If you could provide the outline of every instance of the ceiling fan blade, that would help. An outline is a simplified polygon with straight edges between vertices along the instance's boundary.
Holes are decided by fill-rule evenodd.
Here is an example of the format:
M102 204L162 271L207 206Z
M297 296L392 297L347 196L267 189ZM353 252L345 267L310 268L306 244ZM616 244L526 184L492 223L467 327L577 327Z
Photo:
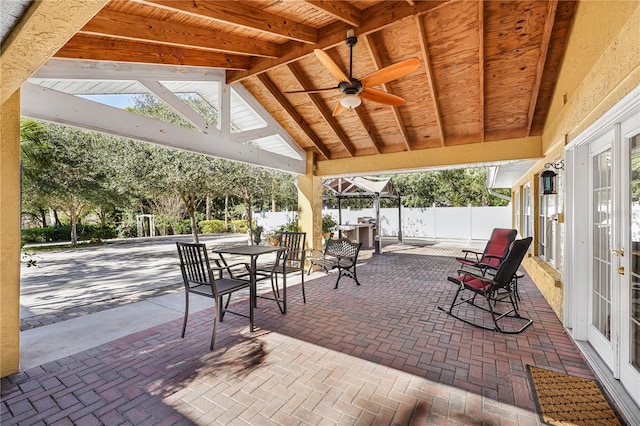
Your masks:
M374 89L367 88L360 93L360 97L365 99L384 104L394 106L399 106L404 104L405 100L398 96L389 93Z
M350 82L349 78L337 65L330 57L327 53L320 49L315 49L314 52L316 56L323 66L339 81L343 81Z
M290 91L282 92L285 94L290 94L309 93L318 93L327 91L336 90L336 87L332 87L330 88L312 89L306 90Z
M332 116L334 117L341 113L344 109L344 108L340 101L339 100L336 106L333 111Z
M372 73L360 80L365 88L366 87L377 86L398 78L402 77L416 70L420 66L420 61L416 58L412 58L386 67Z

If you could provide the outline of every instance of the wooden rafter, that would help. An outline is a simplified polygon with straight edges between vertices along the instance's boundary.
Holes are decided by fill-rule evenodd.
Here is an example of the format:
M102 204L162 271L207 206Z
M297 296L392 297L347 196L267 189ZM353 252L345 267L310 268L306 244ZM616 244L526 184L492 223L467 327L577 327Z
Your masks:
M258 58L252 62L252 67L246 71L235 71L227 73L227 83L230 84L269 70L275 67L295 61L305 56L312 54L315 48L326 49L336 46L344 42L346 31L352 27L342 22L338 22L323 27L319 31L322 35L316 45L302 44L294 42L285 43L282 47L283 55L279 58ZM400 20L416 14L421 15L449 2L450 0L437 1L419 2L414 6L404 3L399 4L395 2L385 1L362 12L362 24L358 30L358 37L374 32L391 25Z
M324 144L311 128L309 126L302 117L285 97L269 77L264 73L257 75L258 79L276 100L298 125L302 130L310 139L323 156L327 159L330 159L330 153Z
M438 100L437 92L433 75L433 71L428 46L426 28L422 19L419 16L416 20L418 27L419 40L426 71L426 75L429 86L431 92L439 136L443 147L445 146L445 138L440 106Z
M345 1L312 0L307 0L307 2L316 8L325 12L337 19L345 23L355 27L360 27L362 19L362 11L351 4Z
M372 144L375 148L377 154L382 154L382 148L381 144L378 139L374 135L372 127L369 122L362 108L355 108L355 111L359 119L367 133L367 135Z
M537 102L543 75L549 47L553 31L553 26L558 4L558 0L550 0L546 17L544 31L542 36L543 38L540 50L536 72L536 78L532 89L527 120L527 127L526 136L530 135Z
M334 133L351 157L355 157L355 149L353 145L349 140L348 136L344 132L338 125L332 114L332 110L327 107L318 93L307 93L308 96L323 117L325 121L331 128ZM308 90L312 88L312 85L296 64L288 64L288 67L294 77L303 89L304 90Z
M402 120L398 107L391 106L395 122L401 134L407 150L411 150L411 145L406 128ZM382 60L369 35L366 35L362 38L373 61L376 70L379 70L383 68ZM381 85L384 91L391 93L388 82Z
M477 0L478 8L478 28L479 48L478 52L479 80L479 89L480 93L479 100L480 128L481 142L484 142L485 138L485 98L484 75L484 8L483 4L484 0Z
M245 56L230 55L212 51L196 50L176 46L156 45L130 40L108 38L84 34L77 34L68 41L54 56L58 58L94 60L161 64L166 65L182 65L206 67L215 67L240 70L249 68L250 63L249 57Z
M250 29L305 43L318 43L318 31L314 28L262 10L258 15L255 8L240 3L228 1L220 1L198 2L187 0L133 0L140 3L144 3L174 11L178 11L201 18L205 17L220 22L229 23Z
M199 50L207 50L251 56L270 57L278 57L280 53L279 45L259 40L249 40L243 37L216 32L215 35L208 29L184 25L168 21L131 15L127 13L104 9L82 28L81 33L138 41L169 46L195 48Z

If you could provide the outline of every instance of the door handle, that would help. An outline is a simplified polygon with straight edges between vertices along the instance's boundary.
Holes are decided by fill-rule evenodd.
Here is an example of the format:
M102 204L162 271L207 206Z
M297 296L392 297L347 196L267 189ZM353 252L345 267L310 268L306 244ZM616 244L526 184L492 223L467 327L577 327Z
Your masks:
M611 254L618 256L624 256L624 249L622 248L620 249L616 249L612 250Z
M623 266L619 266L621 267L617 267L619 268L617 269L619 274L622 275L624 275L625 271L624 267Z

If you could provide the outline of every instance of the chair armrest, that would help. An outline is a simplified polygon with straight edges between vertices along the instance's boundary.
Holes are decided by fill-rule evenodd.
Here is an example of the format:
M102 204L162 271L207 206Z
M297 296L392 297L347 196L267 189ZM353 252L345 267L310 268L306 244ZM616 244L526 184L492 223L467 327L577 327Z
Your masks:
M482 275L479 275L468 270L461 269L457 271L459 272L458 273L464 276L469 276L478 280L489 283L493 283L494 281ZM464 278L462 282L464 285Z
M217 266L215 267L211 267L211 271L218 271L219 279L223 278L223 272L226 270L230 278L235 279L241 276L244 276L250 273L250 266L248 263L240 262L231 264L223 263L222 265L219 259L213 259ZM245 271L241 270L237 267L244 267ZM233 271L232 268L236 268Z
M323 258L324 256L324 250L314 249L307 249L306 252L307 252L306 256L308 259L319 258Z

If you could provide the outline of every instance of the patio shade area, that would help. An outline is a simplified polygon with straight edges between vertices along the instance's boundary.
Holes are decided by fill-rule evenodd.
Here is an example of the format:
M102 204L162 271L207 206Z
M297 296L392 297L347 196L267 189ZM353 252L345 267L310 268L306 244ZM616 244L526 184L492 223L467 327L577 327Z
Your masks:
M527 375L527 364L593 380L593 374L557 318L527 275L519 282L520 310L535 321L522 335L506 335L481 330L452 319L436 308L449 302L456 288L445 279L456 271L459 247L392 245L385 247L385 255L372 255L372 250L362 251L358 271L361 287L346 278L334 290L335 274L315 273L306 280L307 304L292 281L287 315L282 315L270 301L260 301L256 313L257 332L250 334L245 320L230 317L219 325L215 351L208 351L214 307L192 314L185 339L180 339L181 319L174 320L2 379L2 425L60 422L64 424L298 424L429 424L438 423L469 424L540 424Z

